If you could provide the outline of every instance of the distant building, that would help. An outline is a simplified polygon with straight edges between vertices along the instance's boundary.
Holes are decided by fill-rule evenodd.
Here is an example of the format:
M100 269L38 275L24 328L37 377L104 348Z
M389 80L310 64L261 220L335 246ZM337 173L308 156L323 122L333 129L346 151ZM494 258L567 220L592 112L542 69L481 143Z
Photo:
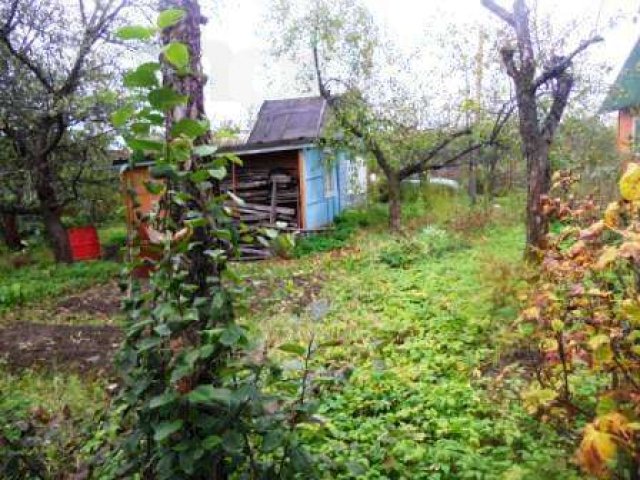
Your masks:
M601 112L618 112L617 145L621 153L631 154L635 157L640 155L640 38L630 53L601 107Z

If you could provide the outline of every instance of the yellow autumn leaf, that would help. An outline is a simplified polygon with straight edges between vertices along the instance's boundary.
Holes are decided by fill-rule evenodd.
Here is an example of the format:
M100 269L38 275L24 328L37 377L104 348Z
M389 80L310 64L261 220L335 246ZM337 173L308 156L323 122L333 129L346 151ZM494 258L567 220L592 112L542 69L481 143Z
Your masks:
M635 432L640 431L640 422L632 422L628 424L627 423L627 428L630 430Z
M599 368L610 362L613 358L613 353L611 347L609 335L599 334L590 338L588 342L589 346L593 353L594 368Z
M606 246L603 250L594 266L598 270L602 270L606 268L615 261L618 256L619 251L617 247L611 246Z
M635 163L629 163L628 167L619 182L620 193L625 200L632 201L640 200L640 166Z
M589 345L592 350L596 350L602 346L610 343L610 339L608 335L603 334L599 334L590 338L588 342Z
M521 396L524 406L528 413L535 414L539 408L547 406L557 398L558 394L557 392L551 389L540 388L536 385L531 385L526 391L522 392Z
M615 459L617 451L617 446L612 435L598 430L593 424L589 424L585 427L582 441L577 452L577 460L581 467L587 472L600 478L606 478L609 474L608 464Z
M564 327L564 323L559 319L553 319L551 322L551 324L553 331L558 332L562 332Z
M558 349L558 343L556 339L554 338L547 338L541 341L541 349L545 351L556 350Z
M631 325L635 327L640 326L640 303L636 300L629 299L625 299L622 303L621 308L621 312L624 317Z
M617 227L619 223L620 206L618 202L612 202L608 204L608 205L604 213L604 222L607 227L613 228Z
M630 440L633 434L633 429L629 427L629 422L626 416L618 412L612 412L599 416L594 423L595 426L599 431L608 433L616 436L623 440L628 441Z
M523 320L528 321L536 321L539 319L540 315L540 310L537 306L533 306L524 310L521 314Z

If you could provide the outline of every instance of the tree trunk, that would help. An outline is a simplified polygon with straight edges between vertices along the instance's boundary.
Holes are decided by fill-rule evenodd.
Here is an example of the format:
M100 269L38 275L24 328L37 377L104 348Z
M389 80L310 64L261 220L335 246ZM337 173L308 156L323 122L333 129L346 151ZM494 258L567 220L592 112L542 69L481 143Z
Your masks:
M548 219L543 215L541 202L542 196L548 194L550 183L550 171L548 153L548 146L540 132L540 128L535 94L527 90L528 80L519 79L523 84L516 84L519 116L519 129L522 142L522 151L526 161L527 175L526 241L524 256L528 261L539 261L539 252L544 246L545 239L548 232Z
M6 213L2 215L3 238L4 237L5 244L9 250L20 250L22 247L21 238L19 232L17 219L17 215L13 214Z
M527 162L528 182L526 217L527 228L525 258L531 261L538 261L540 257L540 251L546 247L546 238L549 229L548 220L542 209L542 197L548 194L550 186L550 165L547 145L542 141L530 141L525 147L525 153Z
M471 205L475 205L477 202L477 173L476 162L473 154L469 161L469 168L468 175L469 173L468 184L468 193Z
M487 165L486 193L488 202L492 202L495 198L497 186L497 179L496 177L497 173L496 169L499 158L499 154L495 151L488 152Z
M61 263L73 263L73 258L67 232L62 223L59 213L57 211L44 207L42 213L43 221L49 242L54 255L55 261Z
M395 176L388 176L389 212L389 227L392 232L398 232L401 228L401 181Z
M46 158L36 159L36 165L39 165L37 178L35 188L42 214L42 218L50 245L56 262L69 263L73 263L73 258L67 232L62 223L61 218L61 209L58 204L56 192L53 187L53 175Z
M506 10L493 0L482 0L482 4L511 27L516 35L516 46L507 45L500 50L502 61L509 75L513 80L516 92L519 117L519 130L522 142L523 153L527 163L528 185L527 210L527 242L525 250L525 257L530 260L539 260L539 250L544 248L546 236L548 232L548 220L542 212L541 200L550 190L550 176L549 148L566 106L574 81L574 76L571 70L573 58L591 45L602 40L600 36L593 36L590 40L584 41L569 55L552 54L550 62L541 61L541 54L537 59L531 36L530 13L525 0L514 0L513 11ZM539 118L538 112L538 88L551 84L551 103L545 117ZM541 67L541 73L536 74Z
M206 116L204 108L204 90L205 77L202 71L200 26L205 20L201 13L197 0L160 0L161 9L176 8L184 10L187 14L184 20L174 27L165 29L162 40L165 45L173 41L181 42L188 46L190 54L190 75L179 75L172 68L164 67L163 72L163 81L165 85L182 94L188 96L187 104L178 106L167 113L166 122L166 131L170 133L173 123L185 118L196 120L206 120ZM198 286L197 294L203 296L210 295L207 279L212 276L220 276L216 264L204 253L211 238L210 232L204 227L194 228L193 239L196 244L188 253L190 263L189 282ZM195 198L200 198L204 201L202 194L194 183L188 181L180 187ZM183 163L183 169L193 171L198 169L200 158L192 156L191 161ZM188 209L183 208L173 212L174 220L179 224L183 221L183 217ZM193 143L204 144L209 143L209 135L205 134ZM219 187L215 184L213 193L219 192ZM190 208L198 208L195 202Z

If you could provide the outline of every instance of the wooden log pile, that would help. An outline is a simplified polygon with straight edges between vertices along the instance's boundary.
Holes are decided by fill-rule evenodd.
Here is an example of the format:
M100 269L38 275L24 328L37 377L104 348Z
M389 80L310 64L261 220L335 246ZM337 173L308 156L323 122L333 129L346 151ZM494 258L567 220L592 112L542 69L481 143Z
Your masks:
M231 205L235 218L247 225L269 225L273 226L277 223L289 228L298 228L298 184L295 172L279 169L272 171L254 168L248 169L237 168L235 175L230 176L221 184L223 191L230 191L243 200L243 205Z
M234 217L240 222L248 226L255 241L241 243L239 247L241 255L241 260L258 260L268 258L272 255L267 239L261 237L260 231L262 227L276 228L280 230L292 231L299 229L298 216L298 202L299 196L297 174L294 170L279 169L253 168L236 168L235 172L224 180L221 186L222 190L232 192L243 201L240 205L236 202L227 205L231 208Z

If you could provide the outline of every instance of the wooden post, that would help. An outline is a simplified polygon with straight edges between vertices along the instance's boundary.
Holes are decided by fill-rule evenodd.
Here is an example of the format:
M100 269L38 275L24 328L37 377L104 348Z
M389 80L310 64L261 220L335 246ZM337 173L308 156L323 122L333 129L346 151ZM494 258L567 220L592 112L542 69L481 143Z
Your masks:
M298 202L298 227L301 231L306 228L306 191L305 186L304 163L304 159L303 150L298 150L298 185L299 189Z
M272 178L271 204L269 220L272 226L275 222L276 217L277 195L277 183L276 179Z

